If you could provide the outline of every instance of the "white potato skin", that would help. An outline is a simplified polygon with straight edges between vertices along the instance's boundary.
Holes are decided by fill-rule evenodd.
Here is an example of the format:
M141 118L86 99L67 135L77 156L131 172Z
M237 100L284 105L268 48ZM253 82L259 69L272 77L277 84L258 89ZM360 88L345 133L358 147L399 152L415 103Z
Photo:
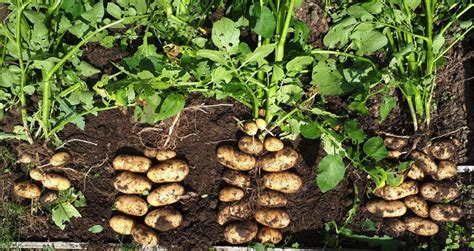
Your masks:
M425 177L424 171L414 163L412 163L412 164L409 171L408 170L407 177L408 177L413 180L420 181L422 181Z
M48 189L53 190L60 191L69 189L72 185L70 180L67 178L60 175L50 173L44 175L41 181L44 187Z
M55 153L50 159L50 164L53 166L60 166L65 164L70 161L71 157L71 156L69 153L65 152L57 152L59 153Z
M142 216L146 214L148 210L148 205L145 200L140 197L141 196L133 195L121 195L116 198L116 199L114 203L114 207L119 211L126 214L136 216Z
M405 214L407 210L407 208L403 202L399 201L395 201L375 200L371 200L373 201L369 201L366 205L367 210L371 213L379 217L387 218L398 217L399 217Z
M248 154L259 155L263 152L264 147L262 142L256 137L246 136L242 136L244 137L241 137L238 143L238 148L242 151Z
M122 171L129 171L133 172L144 173L148 171L148 170L151 166L151 160L147 158L142 156L126 155L119 155L114 158L114 159L112 163L115 170Z
M413 151L410 155L411 157L415 162L415 164L423 170L425 174L432 174L436 172L438 167L437 166L435 162L427 155L421 152L417 151Z
M230 221L230 220L237 219L245 219L250 217L252 213L252 209L249 204L245 203L246 204L242 203L238 204L228 205L219 210L217 217L217 220L218 224L223 225Z
M404 200L405 205L413 212L417 215L421 217L425 218L429 216L429 208L428 204L424 199L419 196L415 195L407 196Z
M219 200L223 202L233 202L241 200L244 197L245 193L241 188L230 186L226 186L228 187L224 187L219 193Z
M268 173L264 175L262 179L262 183L265 188L285 193L289 194L293 193L297 193L301 188L303 184L302 179L297 175L290 172L284 171L282 172Z
M426 200L434 202L450 201L456 199L460 194L460 189L453 183L430 182L424 182L420 187L420 193L422 197Z
M286 197L283 193L271 190L263 190L259 195L257 199L257 205L263 207L284 207L287 205L288 201Z
M284 147L283 150L276 152L267 154L262 157L258 160L258 167L265 171L270 172L279 172L287 170L292 168L296 165L298 161L299 155L297 151L290 147Z
M229 243L235 245L247 243L253 240L257 235L258 231L258 227L256 223L251 222L247 223L239 222L238 223L234 223L230 224L225 228L224 235L224 239Z
M121 215L115 215L117 216L113 216L109 221L109 224L114 231L119 234L124 235L130 235L132 234L132 230L135 224L135 221L131 218L127 216Z
M425 236L431 236L436 234L439 230L439 228L437 224L429 220L420 217L414 216L412 217L406 217L404 220L406 227L407 230L418 235Z
M178 182L183 181L189 173L189 167L186 162L181 160L175 159L171 159L163 162L155 166L150 168L147 173L147 178L155 183Z
M455 163L451 161L450 161L443 160L439 162L437 171L433 174L432 173L432 178L437 181L439 181L454 178L457 174L457 167Z
M132 229L132 230L131 234L134 240L139 243L145 247L153 247L159 244L159 239L157 233L153 230L141 224L136 224Z
M168 231L179 227L182 223L183 219L182 215L179 211L169 208L159 208L152 211L147 214L144 220L145 224L160 231Z
M431 219L438 222L454 222L459 221L462 217L462 210L460 207L452 205L446 204L435 204L430 208L430 212L429 214Z
M285 211L281 209L260 209L255 212L255 220L259 223L265 226L280 229L285 228L290 224L291 220L289 214Z
M381 197L386 200L396 200L404 198L408 196L417 194L419 191L419 186L417 182L415 181L405 181L397 187L387 185L377 190L375 194L380 197Z
M249 176L239 171L231 170L225 170L222 177L225 182L231 185L236 186L240 188L245 189L249 188L251 185L251 180Z
M264 146L267 151L272 152L276 152L282 150L284 147L284 143L279 139L275 137L271 136L267 136L264 141Z
M384 144L387 148L391 150L395 150L399 151L403 149L408 143L408 139L404 138L392 137L386 137L384 140Z
M169 184L165 184L157 188L149 193L147 197L147 202L152 206L156 207L168 205L178 202L185 193L185 187L178 183L171 183Z
M433 143L430 148L430 152L432 156L440 160L446 160L450 159L454 157L456 150L456 146L451 142L453 141L446 140L442 140Z
M158 161L164 161L172 159L176 157L177 155L177 153L175 151L171 150L158 150L155 156Z
M241 171L249 171L255 168L256 164L256 159L251 155L240 151L231 146L224 145L217 148L217 161L222 165L230 169Z
M27 181L21 181L23 182L19 182L14 185L14 191L16 195L23 198L32 199L36 199L40 197L41 195L41 189L35 184L31 183Z
M145 177L141 175L131 172L125 171L120 173L115 177L114 184L115 189L120 192L126 194L136 194L140 195L147 191L151 190L152 182Z
M277 244L282 241L283 237L281 231L277 229L268 227L261 227L259 231L257 237L258 238L260 242L264 243Z

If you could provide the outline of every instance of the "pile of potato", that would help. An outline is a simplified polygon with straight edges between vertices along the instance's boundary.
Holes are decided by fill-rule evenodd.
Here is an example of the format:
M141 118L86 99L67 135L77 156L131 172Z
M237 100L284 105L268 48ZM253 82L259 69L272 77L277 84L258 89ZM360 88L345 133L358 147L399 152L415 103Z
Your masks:
M219 163L228 168L223 172L223 179L226 184L219 193L219 200L225 204L218 213L217 222L221 225L229 224L225 227L224 237L226 241L232 244L243 244L251 241L257 237L261 243L278 244L283 238L280 229L286 228L290 223L290 215L282 208L286 206L288 201L285 195L298 192L302 185L302 178L288 170L297 164L299 154L292 148L284 145L280 139L268 135L263 142L257 137L258 130L264 130L266 126L264 119L257 119L256 122L246 122L243 127L243 131L247 134L238 140L238 149L227 145L217 147L217 158ZM252 178L247 172L255 170L258 177L262 171L264 175L256 180L256 187L252 187ZM257 191L255 200L251 199L247 202L242 202L245 195ZM248 220L253 216L256 222ZM257 223L261 224L260 231Z
M68 190L71 186L71 181L67 178L58 174L45 172L42 168L35 168L29 171L29 175L32 180L40 182L45 189L52 190L42 193L40 186L33 182L27 181L23 181L15 183L14 188L14 193L20 197L35 200L39 200L43 205L47 206L51 204L58 199L58 195L57 191ZM58 152L53 155L50 159L49 164L55 167L60 167L67 164L71 159L71 155L66 152Z
M183 220L183 215L178 211L168 206L172 204L178 202L185 193L185 189L183 185L179 183L185 179L189 172L189 168L186 162L175 158L176 152L169 150L163 150L149 149L144 152L146 157L130 155L119 155L113 159L113 166L115 170L120 171L117 175L114 181L114 186L117 191L121 193L116 199L114 205L116 210L126 215L119 214L112 217L109 222L112 229L117 233L123 235L132 235L135 241L145 246L156 246L159 241L158 235L154 229L162 232L171 230L180 226ZM151 158L155 158L160 162L153 166ZM160 184L153 189L153 183ZM142 196L146 196L146 201ZM143 219L144 224L140 223Z
M385 186L374 191L374 195L381 198L376 200L369 201L366 206L368 211L377 216L385 218L389 218L386 222L391 232L397 235L402 233L407 230L415 234L423 236L430 236L434 235L439 231L439 227L437 223L458 221L462 216L462 209L456 206L447 203L457 198L460 194L460 189L451 179L457 175L456 164L452 161L456 150L455 145L450 141L445 140L435 142L430 146L426 153L421 151L411 151L410 158L414 161L410 168L406 173L407 178L399 187ZM400 156L400 152L408 143L406 139L388 137L384 139L384 143L391 152L390 156ZM397 218L405 215L409 209L412 212L410 216L406 216L401 220Z

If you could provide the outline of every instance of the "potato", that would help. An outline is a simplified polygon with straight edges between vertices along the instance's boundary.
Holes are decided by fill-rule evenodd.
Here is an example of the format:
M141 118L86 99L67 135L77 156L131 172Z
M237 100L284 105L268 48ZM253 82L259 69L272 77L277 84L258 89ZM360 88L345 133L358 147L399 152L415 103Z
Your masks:
M403 202L399 201L371 200L373 201L369 201L366 205L367 210L371 213L379 217L387 218L392 217L397 217L401 216L405 214L407 210L407 208Z
M244 192L241 188L229 186L228 187L224 187L219 193L219 200L223 202L233 202L241 200L244 196Z
M265 174L262 179L263 186L266 188L277 191L290 194L290 193L294 193L298 192L301 188L303 184L302 179L297 175L293 173L284 171L285 172L269 173Z
M32 169L29 174L32 179L37 181L41 181L43 178L45 174L43 170L39 168L34 168L36 169Z
M146 191L151 190L152 184L147 178L141 175L130 172L125 171L120 173L116 176L114 182L114 186L116 190L122 193L127 194L142 194Z
M282 241L283 237L281 231L277 229L268 227L262 227L259 231L257 237L261 243L264 243L277 244Z
M267 125L267 124L265 120L261 118L257 118L255 121L256 125L257 125L258 129L264 131Z
M462 217L462 209L459 207L453 205L445 204L435 204L430 208L429 215L433 220L440 222L454 222L460 220Z
M117 197L114 203L114 207L119 211L126 214L134 216L142 216L146 214L148 210L148 205L145 200L140 197L136 195L122 195Z
M389 233L394 236L398 236L404 232L406 231L406 226L404 222L396 218L387 218L386 222L385 220L384 222L386 226Z
M424 199L430 201L435 202L450 201L456 199L460 194L460 189L453 183L430 182L426 182L421 185L420 189L420 193Z
M284 147L283 150L279 151L275 153L271 153L267 154L260 158L258 162L258 166L262 169L268 172L279 172L287 170L293 167L297 164L299 155L293 148L289 147Z
M179 182L185 179L189 172L189 168L186 162L178 159L172 159L162 162L155 166L150 168L147 173L147 177L152 181L156 183L175 182Z
M29 163L33 162L33 156L29 154L21 152L19 154L18 161L23 164L31 164Z
M168 231L179 227L182 223L183 219L182 214L178 211L173 209L167 208L159 208L152 211L147 214L144 220L145 224L160 231Z
M414 180L419 181L423 180L425 176L424 171L414 163L413 162L407 174L407 177Z
M436 172L432 174L432 177L433 179L438 181L452 178L453 177L457 174L457 167L455 163L451 161L440 161L438 165L438 168Z
M252 136L256 135L258 131L258 127L256 123L252 121L248 121L243 124L243 129L242 127L243 132L250 136Z
M135 221L131 218L127 216L121 215L117 215L113 217L109 220L109 224L114 231L122 235L130 235L132 234L132 230L135 224Z
M248 154L259 155L263 152L263 144L258 138L249 136L244 136L239 140L238 145L239 149L244 152Z
M181 196L185 194L185 187L178 183L171 183L169 184L165 184L150 192L148 196L147 195L147 200L149 204L156 207L161 206L172 204L178 202L181 198Z
M399 151L394 150L392 151L388 151L388 155L387 157L391 159L398 159L401 155L402 153Z
M159 150L156 154L156 159L159 161L164 161L175 158L177 155L177 153L175 151L171 150Z
M51 173L44 175L42 180L41 181L44 187L51 190L55 190L60 191L69 189L71 187L71 183L69 179L60 175L59 175Z
M66 164L71 159L71 155L69 153L65 152L57 152L59 153L55 153L50 159L50 164L53 166L60 166Z
M113 163L112 163L115 170L124 171L136 172L143 173L147 172L151 165L151 160L145 157L140 156L128 155L118 155L118 156L114 158Z
M404 138L392 137L389 136L384 139L384 144L387 148L391 150L395 150L399 151L403 149L408 143L408 139Z
M19 182L14 185L14 190L15 194L21 197L31 199L35 199L40 197L41 195L41 189L35 184L31 183L27 181L21 181L23 182Z
M228 205L220 209L218 213L217 220L218 224L223 225L229 221L235 219L244 219L249 218L252 214L252 209L249 204L245 203L245 204L240 203L242 204L238 204Z
M437 224L429 220L414 216L412 217L406 217L404 220L406 227L407 230L418 235L425 236L431 236L436 234L439 230L439 228Z
M451 141L445 140L441 140L443 141L438 141L433 143L430 148L430 152L433 157L440 160L447 160L451 158L455 155L456 149L455 145Z
M234 170L247 171L251 170L255 167L256 163L256 159L251 155L240 151L231 146L223 145L225 146L220 146L217 150L217 158L218 162L224 166Z
M417 181L405 181L397 187L387 185L377 191L379 196L386 200L396 200L412 195L417 194L419 190Z
M233 170L225 170L222 177L225 182L231 185L239 187L245 189L245 188L249 188L251 185L251 178L247 175L241 172Z
M266 115L266 110L264 108L260 108L258 111L258 115L261 117L265 117Z
M427 202L419 196L415 195L407 196L404 200L405 205L413 212L417 215L425 218L429 216L429 207Z
M134 240L138 243L139 243L145 247L152 247L158 245L159 239L157 233L153 230L141 224L137 224L132 228L132 232L131 233Z
M46 207L52 205L59 197L57 192L50 191L45 193L40 197L40 202L42 206Z
M435 162L425 154L421 152L417 151L413 151L410 155L412 157L415 162L415 164L423 170L425 174L432 174L436 172L437 170L437 166Z
M143 153L145 157L150 158L155 158L158 150L155 148L150 148L146 147Z
M239 244L243 244L252 241L256 236L258 231L258 227L257 224L252 222L246 223L238 222L240 223L233 223L229 225L225 228L224 235L224 239L231 244L235 245Z
M275 137L271 136L267 136L264 141L264 146L267 151L272 152L276 152L282 150L284 147L284 143L279 139Z
M288 201L285 195L282 193L276 191L270 190L265 190L258 196L257 200L257 204L258 206L267 207L284 207L286 206Z
M287 227L290 223L290 218L289 214L285 211L281 209L260 209L255 212L255 218L257 222L265 226L266 226L279 229Z

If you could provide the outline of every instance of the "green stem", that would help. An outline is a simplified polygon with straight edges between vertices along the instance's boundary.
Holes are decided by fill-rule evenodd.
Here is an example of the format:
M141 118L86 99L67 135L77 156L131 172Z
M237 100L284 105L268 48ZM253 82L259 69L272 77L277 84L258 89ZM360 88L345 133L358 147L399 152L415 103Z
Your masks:
M457 14L455 18L448 23L440 32L439 35L443 35L457 20L466 12L471 8L474 7L474 4L472 3L471 3L464 9Z
M380 22L370 22L377 25L381 25L383 26L392 28L399 32L403 32L404 33L412 36L412 37L421 39L425 41L429 40L428 39L427 37L420 35L414 33L408 30L406 30L402 28L389 24Z
M433 13L432 6L433 8L432 1L430 0L425 0L426 18L426 23L427 27L426 28L427 36L428 40L426 41L427 47L427 60L426 58L427 70L426 75L430 75L433 73L434 59L433 61L434 56L433 51Z
M290 2L283 29L281 34L280 39L277 45L275 56L275 61L278 62L282 61L284 56L284 48L290 24L294 11L295 0L290 0Z
M328 54L342 56L350 57L355 59L369 63L375 70L376 68L376 67L375 63L371 60L370 59L348 53L336 51L325 50L317 49L313 49L311 52L311 54Z
M413 102L411 98L411 96L405 96L409 107L410 112L414 126L414 131L416 132L418 129L418 124L416 112L414 108Z
M465 31L459 36L448 46L435 58L432 60L435 62L439 60L441 58L456 44L462 39L463 39L465 35L469 33L474 27L474 26L472 26Z

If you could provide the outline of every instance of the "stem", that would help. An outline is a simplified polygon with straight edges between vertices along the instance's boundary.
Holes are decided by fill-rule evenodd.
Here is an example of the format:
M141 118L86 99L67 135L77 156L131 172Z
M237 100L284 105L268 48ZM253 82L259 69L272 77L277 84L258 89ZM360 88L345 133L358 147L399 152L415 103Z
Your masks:
M408 68L409 72L412 76L416 75L416 69L417 69L416 65L416 61L414 52L410 52L408 55L407 60L408 58ZM409 7L407 5L406 1L403 1L404 9L405 7L405 12L408 18L406 19L411 20L412 18L411 11ZM409 33L405 33L406 35L407 44L413 44L413 35Z
M439 35L441 35L445 33L450 27L452 25L466 12L471 8L474 7L474 4L472 3L471 3L464 9L457 14L455 19L451 20L440 32Z
M343 52L326 50L317 49L313 49L311 52L311 54L329 54L333 55L344 56L354 58L358 60L363 61L369 63L375 70L376 68L376 67L375 63L371 60L370 59Z
M430 0L425 0L426 15L427 29L426 27L427 36L428 40L426 41L427 45L427 57L426 62L427 66L427 70L426 75L431 75L433 71L434 62L433 57L434 57L433 52L433 47L432 42L433 44L432 36L433 38L433 18L432 1Z
M415 133L418 129L418 124L416 112L413 105L413 100L412 102L411 96L405 96L409 107L410 112L414 126Z
M282 61L284 56L284 48L288 31L292 17L294 10L294 8L295 0L290 0L290 2L287 13L284 26L280 37L280 41L278 42L276 51L275 56L275 61L278 62Z
M392 28L400 32L411 35L412 37L421 39L427 41L428 39L427 37L420 35L414 33L408 30L403 29L399 27L390 24L379 22L370 22L377 25L381 25L383 26Z
M448 46L434 59L433 58L433 62L435 62L437 61L444 56L445 52L446 53L456 44L468 33L474 28L474 26L472 26L464 32L459 36Z

